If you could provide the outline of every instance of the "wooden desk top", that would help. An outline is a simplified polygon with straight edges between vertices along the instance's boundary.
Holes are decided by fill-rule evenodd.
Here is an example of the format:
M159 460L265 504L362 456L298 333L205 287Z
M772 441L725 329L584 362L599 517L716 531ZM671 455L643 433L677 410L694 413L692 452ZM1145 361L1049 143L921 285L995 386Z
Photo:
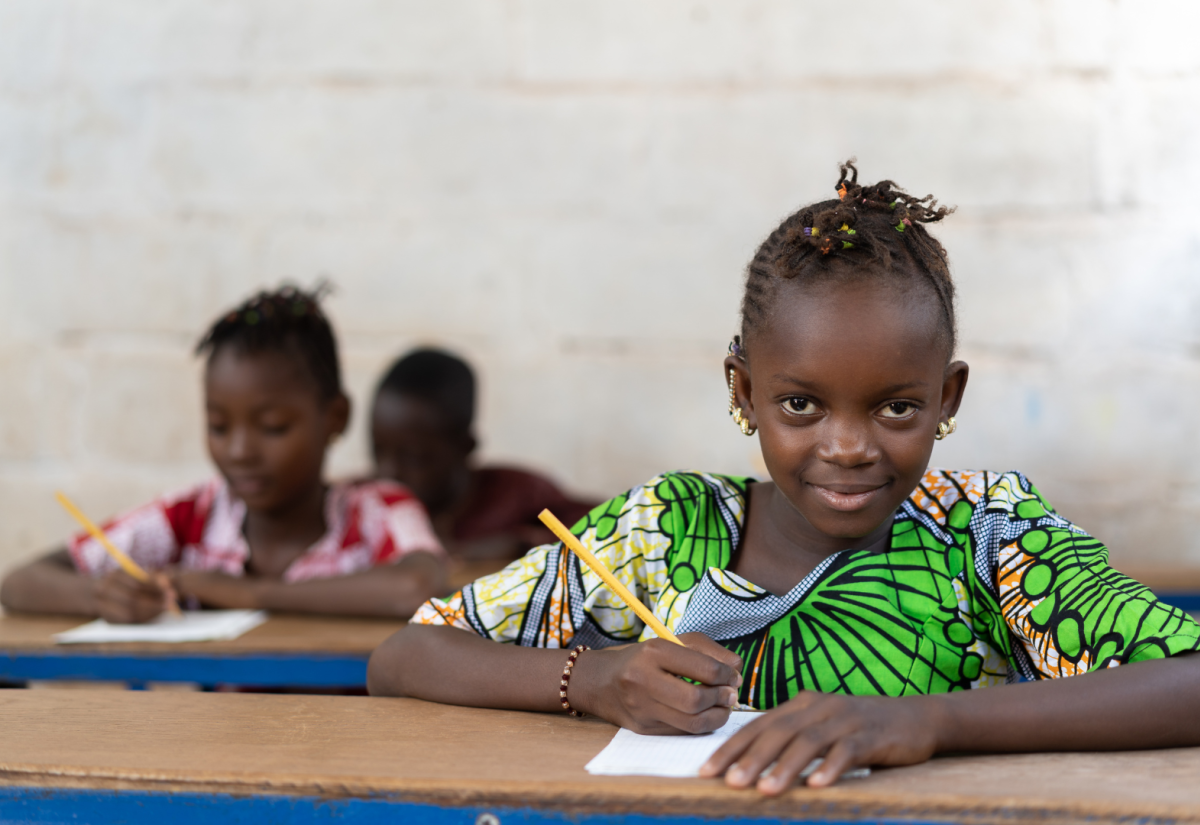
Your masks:
M501 560L460 561L456 560L451 562L448 572L446 588L448 594L456 592L477 579L503 569L509 562Z
M1052 754L945 758L909 768L877 770L871 777L820 790L797 787L776 800L727 789L720 781L589 776L583 766L608 743L616 728L602 721L553 715L460 708L404 699L236 694L0 690L0 785L255 794L274 793L335 797L387 795L400 800L450 806L532 807L562 811L716 816L943 819L976 822L1115 820L1126 817L1200 821L1200 748L1108 754Z
M1200 566L1148 566L1144 567L1133 564L1116 564L1116 568L1127 575L1146 585L1157 593L1200 593Z
M20 614L0 615L0 651L53 651L64 655L101 652L112 653L244 655L270 653L318 653L368 655L382 642L405 624L395 620L279 614L272 615L267 622L233 640L172 644L140 643L56 645L52 635L86 623L87 618Z
M27 614L6 614L0 611L0 651L53 651L63 655L90 653L182 654L243 655L270 653L322 653L366 656L406 623L401 620L308 615L272 614L267 622L234 640L173 644L151 643L130 643L87 645L56 645L52 636L90 621L86 617ZM451 572L450 586L459 589L479 577L504 567L503 562L485 561L457 564Z

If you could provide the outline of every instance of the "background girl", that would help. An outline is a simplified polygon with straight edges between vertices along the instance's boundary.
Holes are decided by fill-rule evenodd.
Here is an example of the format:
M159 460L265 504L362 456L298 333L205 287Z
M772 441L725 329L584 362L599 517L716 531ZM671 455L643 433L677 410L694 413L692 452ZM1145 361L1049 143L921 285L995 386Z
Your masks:
M11 573L0 588L0 601L11 610L95 615L117 622L144 622L159 614L175 592L211 607L251 607L303 612L406 616L443 585L444 555L420 502L401 486L384 480L326 485L322 473L327 448L347 427L351 403L342 388L336 341L316 294L286 287L257 295L218 320L201 341L197 352L207 355L204 379L208 450L221 476L183 493L164 497L103 525L110 538L146 570L164 571L151 586L140 583L121 570L94 540L81 535L68 546Z
M749 264L741 330L725 363L732 414L745 434L759 433L769 482L704 473L668 473L598 507L573 530L689 647L651 638L634 615L560 544L545 546L450 598L430 602L371 659L370 691L491 707L588 712L641 732L701 732L719 728L738 699L768 711L724 745L704 769L733 785L780 794L815 756L827 758L808 783L826 786L852 765L908 765L939 752L1157 747L1200 744L1200 659L1182 655L1200 648L1200 626L1109 566L1105 547L1059 515L1021 473L927 470L934 441L951 433L968 376L967 364L955 360L954 292L944 250L923 227L948 213L930 198L909 197L887 180L864 188L848 163L838 184L839 198L802 208L772 232ZM567 690L559 685L569 654L577 659Z

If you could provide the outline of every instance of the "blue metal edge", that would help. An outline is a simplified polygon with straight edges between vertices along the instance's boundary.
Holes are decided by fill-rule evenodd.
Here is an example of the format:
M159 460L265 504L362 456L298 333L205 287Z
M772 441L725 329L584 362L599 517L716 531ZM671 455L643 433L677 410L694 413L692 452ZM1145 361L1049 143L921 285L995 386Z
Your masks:
M366 683L368 656L261 654L242 656L222 656L175 654L170 656L125 654L111 655L88 653L72 654L0 651L0 681L59 680L130 681L134 682L169 681L196 682L204 685L237 684L270 687L363 687Z
M1193 612L1200 611L1200 593L1157 593L1156 591L1155 595L1157 599L1165 604L1176 607L1188 612Z
M181 792L113 791L84 789L0 787L0 823L7 825L56 825L60 823L115 823L119 825L159 825L165 821L177 825L210 825L214 823L286 823L298 825L380 825L401 822L405 825L555 825L562 823L594 825L707 825L738 824L771 825L788 822L818 823L822 825L857 825L865 820L827 819L818 816L793 818L765 817L742 817L658 816L643 814L595 814L524 808L445 807L385 797L349 798L326 798L311 796L206 794ZM947 820L880 819L867 814L866 821L910 825L943 825Z

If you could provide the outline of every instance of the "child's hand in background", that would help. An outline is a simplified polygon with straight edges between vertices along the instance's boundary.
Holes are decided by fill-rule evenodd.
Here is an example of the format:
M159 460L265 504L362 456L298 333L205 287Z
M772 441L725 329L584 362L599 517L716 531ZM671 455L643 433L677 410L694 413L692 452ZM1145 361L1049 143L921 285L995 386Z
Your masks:
M140 582L122 570L118 569L94 580L92 593L98 616L112 623L124 624L149 622L174 604L175 593L168 579L160 574L155 576L151 583Z
M728 719L731 707L737 702L737 689L741 684L741 662L737 656L701 633L689 633L680 637L688 646L682 647L662 639L583 653L578 659L570 681L569 698L573 707L639 733L652 734L702 733L720 728ZM701 684L691 684L678 677L695 680Z
M860 697L805 691L747 725L720 747L701 769L701 777L725 775L728 786L741 789L755 784L760 792L773 796L789 789L812 760L824 756L824 763L806 780L809 785L818 787L830 785L849 769L874 765L905 765L927 761L935 751L937 738L930 697ZM761 773L774 763L767 774Z
M171 575L171 580L181 596L194 598L207 607L226 609L253 609L259 607L256 579L249 577L237 577L218 572L195 570L176 570Z

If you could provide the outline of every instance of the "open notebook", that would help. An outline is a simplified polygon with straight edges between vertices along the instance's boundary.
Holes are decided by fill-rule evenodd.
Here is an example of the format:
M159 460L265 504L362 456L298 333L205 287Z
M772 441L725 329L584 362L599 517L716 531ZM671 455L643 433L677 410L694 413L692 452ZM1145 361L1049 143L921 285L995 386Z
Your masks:
M213 610L185 612L175 616L164 614L146 624L111 624L101 619L55 635L55 642L62 644L129 642L153 642L176 643L234 639L267 620L267 613L255 610Z
M699 769L719 747L745 725L762 715L756 712L742 712L734 711L723 727L711 734L695 735L663 736L638 734L626 729L619 730L609 745L585 766L589 773L604 775L641 775L671 777L695 777L699 775ZM869 769L858 769L843 774L843 779L869 776ZM822 760L816 759L802 772L802 778L813 772Z

